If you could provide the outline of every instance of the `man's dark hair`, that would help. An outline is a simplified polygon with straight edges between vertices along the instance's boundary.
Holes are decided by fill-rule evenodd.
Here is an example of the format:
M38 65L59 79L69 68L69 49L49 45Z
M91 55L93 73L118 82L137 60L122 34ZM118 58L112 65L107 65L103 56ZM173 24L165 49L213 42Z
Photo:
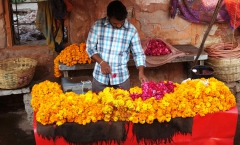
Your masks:
M110 2L107 8L107 15L109 18L113 17L120 21L121 21L127 18L127 12L126 8L121 1L115 0L111 2Z

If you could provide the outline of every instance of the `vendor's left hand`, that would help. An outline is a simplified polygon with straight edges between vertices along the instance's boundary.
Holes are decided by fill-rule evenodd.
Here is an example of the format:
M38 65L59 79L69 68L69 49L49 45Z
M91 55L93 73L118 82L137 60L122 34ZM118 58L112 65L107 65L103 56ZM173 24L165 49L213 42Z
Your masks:
M146 82L148 81L147 77L142 73L139 73L139 79L141 83Z

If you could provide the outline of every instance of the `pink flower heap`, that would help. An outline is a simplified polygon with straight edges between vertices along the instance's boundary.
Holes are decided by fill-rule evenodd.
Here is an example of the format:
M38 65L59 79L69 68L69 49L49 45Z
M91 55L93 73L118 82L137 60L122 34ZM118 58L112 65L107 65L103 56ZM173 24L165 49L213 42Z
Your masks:
M159 39L151 39L147 45L147 47L145 51L145 54L148 55L154 56L165 55L172 53L171 52L170 48L161 40Z
M146 82L142 83L142 96L141 96L143 100L145 100L149 98L153 97L157 100L161 99L166 93L169 93L174 91L174 87L176 86L173 82L169 81L161 81L158 83L150 81L151 82Z

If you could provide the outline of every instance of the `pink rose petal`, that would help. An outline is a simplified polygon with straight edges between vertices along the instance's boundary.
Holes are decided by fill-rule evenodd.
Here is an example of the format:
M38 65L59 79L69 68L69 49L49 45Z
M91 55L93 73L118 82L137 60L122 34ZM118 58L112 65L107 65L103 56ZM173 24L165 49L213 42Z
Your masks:
M115 73L113 75L112 73L112 78L114 78L118 75Z

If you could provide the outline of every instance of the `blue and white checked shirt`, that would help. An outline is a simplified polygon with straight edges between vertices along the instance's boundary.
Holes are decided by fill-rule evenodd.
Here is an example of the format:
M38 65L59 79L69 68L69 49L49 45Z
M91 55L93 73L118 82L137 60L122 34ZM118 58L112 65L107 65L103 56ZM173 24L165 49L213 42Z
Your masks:
M127 63L130 57L129 55L131 49L136 66L146 66L146 57L143 51L138 33L135 27L130 23L126 19L124 25L120 28L114 28L110 23L108 18L102 18L95 22L95 24L91 28L88 37L86 45L86 49L90 58L95 54L99 54L102 59L110 65L112 72L112 74L116 74L116 78L112 78L110 74L105 75L101 73L101 69L100 65L96 62L93 73L93 77L98 81L106 85L110 82L111 85L115 85L125 82L129 77L129 72L127 67Z

